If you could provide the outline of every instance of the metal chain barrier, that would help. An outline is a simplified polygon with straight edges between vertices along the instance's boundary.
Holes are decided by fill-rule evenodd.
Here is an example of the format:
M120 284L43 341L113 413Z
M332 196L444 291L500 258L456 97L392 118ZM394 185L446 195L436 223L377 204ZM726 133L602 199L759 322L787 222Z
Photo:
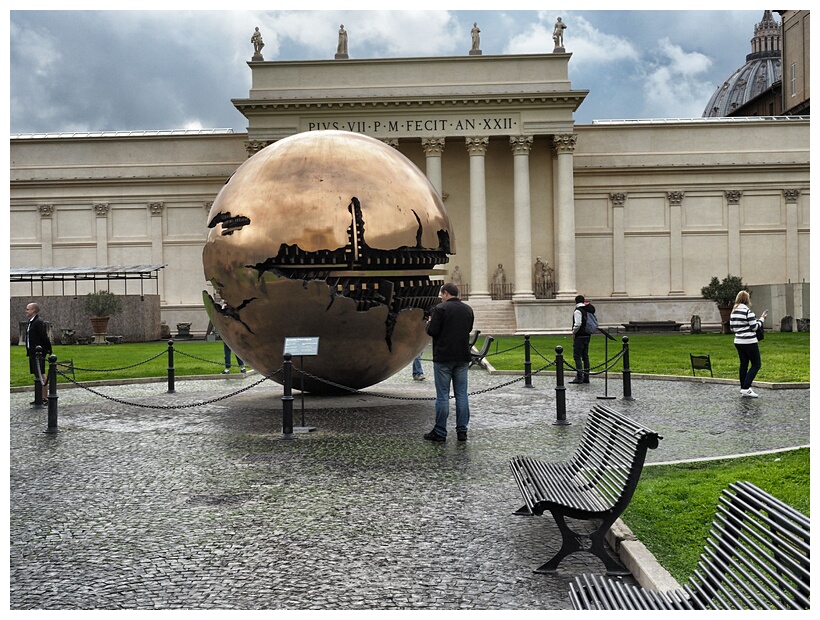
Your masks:
M162 351L156 355L145 360L130 365L117 368L97 369L84 368L73 365L74 370L77 370L91 372L110 372L124 370L139 366L158 358L166 354L166 351ZM62 366L67 367L71 366L70 364L62 363L58 363L58 366Z
M423 401L435 401L437 397L410 397L382 394L375 392L366 392L345 386L312 374L302 369L294 368L294 371L302 374L306 377L338 389L344 390L353 394L371 396L394 400ZM469 392L467 396L473 396L483 394L524 380L529 376L525 374L509 381L492 386L473 392ZM556 363L554 361L531 373L533 375ZM448 398L455 399L452 395Z
M284 364L276 371L270 375L261 376L259 380L230 393L219 396L212 399L183 405L151 405L129 401L104 394L80 383L57 368L56 356L52 356L55 375L54 381L56 397L56 374L60 375L67 381L95 395L110 401L125 405L149 409L166 410L186 409L216 403L248 391L282 373L285 368ZM529 352L532 347L529 341L529 337L525 337L525 342L497 353L504 353L526 346L526 358L524 374L513 379L469 393L468 396L476 396L509 386L522 381L526 383L525 387L531 387L531 377L555 365L560 384L562 384L563 368L578 372L572 364L568 363L561 352L562 347L556 347L556 358L550 361L536 350L537 355L549 362L534 371L529 371ZM352 394L364 395L393 400L416 401L435 401L437 397L411 397L361 391L317 376L297 367L296 371L311 379ZM591 376L605 373L623 358L625 367L628 365L628 340L624 337L624 349L595 368L604 367L602 371L590 372ZM162 352L144 361L120 368L106 370L119 370L136 367L166 354ZM217 364L221 364L180 351L176 351L199 361ZM103 372L105 370L97 370L78 368L70 364L61 364L80 370ZM631 386L625 395L625 399L631 399ZM172 355L173 347L169 346L169 355ZM561 367L557 367L560 357ZM559 420L561 407L559 402ZM286 373L286 384L288 377ZM556 389L563 387L559 385Z
M580 371L567 361L565 361L564 366L568 369L577 373L582 372L591 376L596 375L600 375L606 373L609 369L613 368L616 362L623 358L624 354L623 349L611 358L603 363L589 369L589 371L581 370ZM594 373L592 368L603 368L603 369ZM608 364L611 360L612 364Z
M193 355L185 352L181 350L175 346L174 350L176 354L177 353L190 358L200 361L221 366L225 363L222 361L216 361L210 360Z
M265 381L270 380L282 371L282 366L269 376L263 376L257 381L234 392L217 397L213 399L184 405L150 405L128 401L107 395L82 384L70 378L64 373L58 370L57 373L76 386L105 399L120 404L149 409L166 409L171 410L184 409L216 403L247 391L259 385Z

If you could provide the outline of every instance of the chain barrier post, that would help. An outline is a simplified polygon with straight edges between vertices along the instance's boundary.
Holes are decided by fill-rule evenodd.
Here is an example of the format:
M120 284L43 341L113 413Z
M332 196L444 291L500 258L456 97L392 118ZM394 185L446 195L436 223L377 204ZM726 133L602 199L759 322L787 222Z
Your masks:
M44 432L49 433L55 433L59 432L58 425L58 410L57 403L58 399L57 392L57 356L52 354L49 358L48 385L49 386L48 399L48 405L47 428Z
M630 401L635 400L632 396L631 379L631 371L629 361L629 353L628 336L624 336L622 340L623 342L623 400L627 400Z
M175 393L175 379L174 356L174 345L173 340L168 340L168 357L167 380L168 388L167 393Z
M282 398L283 406L283 430L282 439L294 439L296 438L293 432L293 407L292 384L292 353L285 353L283 367L283 394Z
M553 425L569 425L566 419L566 388L564 384L564 366L563 347L559 345L555 347L556 357L556 420Z
M39 345L35 347L35 369L36 371L34 377L34 409L43 409L44 391L44 381L41 369L44 367L43 348Z
M524 388L533 388L532 381L532 377L531 350L530 335L524 335L524 342L525 357L524 366L525 377Z

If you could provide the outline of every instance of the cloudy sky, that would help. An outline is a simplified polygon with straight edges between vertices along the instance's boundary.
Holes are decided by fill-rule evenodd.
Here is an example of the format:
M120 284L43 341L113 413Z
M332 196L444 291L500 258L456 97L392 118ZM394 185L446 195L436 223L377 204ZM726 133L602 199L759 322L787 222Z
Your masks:
M713 91L746 61L754 28L764 11L628 11L566 10L562 7L533 10L454 10L380 11L358 10L245 10L223 11L181 10L18 10L25 4L14 0L9 14L10 133L20 133L207 128L228 128L245 132L246 121L229 100L247 97L250 87L251 34L258 25L264 38L264 60L333 59L340 23L349 32L349 56L357 58L467 55L471 45L470 30L475 21L480 26L482 54L522 54L552 52L552 26L559 15L566 24L565 49L572 54L568 71L573 88L591 91L574 118L579 124L604 119L700 117ZM309 9L312 3L274 3ZM163 6L186 6L172 1Z

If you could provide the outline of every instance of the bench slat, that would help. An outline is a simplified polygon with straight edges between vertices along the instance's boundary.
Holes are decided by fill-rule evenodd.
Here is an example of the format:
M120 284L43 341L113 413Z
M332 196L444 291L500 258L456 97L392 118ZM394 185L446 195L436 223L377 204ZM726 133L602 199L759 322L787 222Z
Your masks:
M810 609L810 519L795 509L748 482L738 482L730 485L721 495L713 524L696 569L681 589L663 594L664 600L677 601L688 608L712 610L775 609ZM620 590L623 586L610 581L597 580L581 575L570 586L570 599L576 609L616 608L621 609L655 609L650 592L639 587L629 591L629 601L611 594L609 590Z

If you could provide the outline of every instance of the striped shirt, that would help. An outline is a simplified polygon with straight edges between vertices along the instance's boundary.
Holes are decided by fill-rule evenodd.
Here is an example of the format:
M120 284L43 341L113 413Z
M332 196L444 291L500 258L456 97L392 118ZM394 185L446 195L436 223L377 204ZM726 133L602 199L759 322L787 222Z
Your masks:
M730 316L730 329L735 335L734 344L753 344L758 342L757 338L755 333L759 325L762 325L764 319L757 319L753 311L747 306L741 303L734 307Z

